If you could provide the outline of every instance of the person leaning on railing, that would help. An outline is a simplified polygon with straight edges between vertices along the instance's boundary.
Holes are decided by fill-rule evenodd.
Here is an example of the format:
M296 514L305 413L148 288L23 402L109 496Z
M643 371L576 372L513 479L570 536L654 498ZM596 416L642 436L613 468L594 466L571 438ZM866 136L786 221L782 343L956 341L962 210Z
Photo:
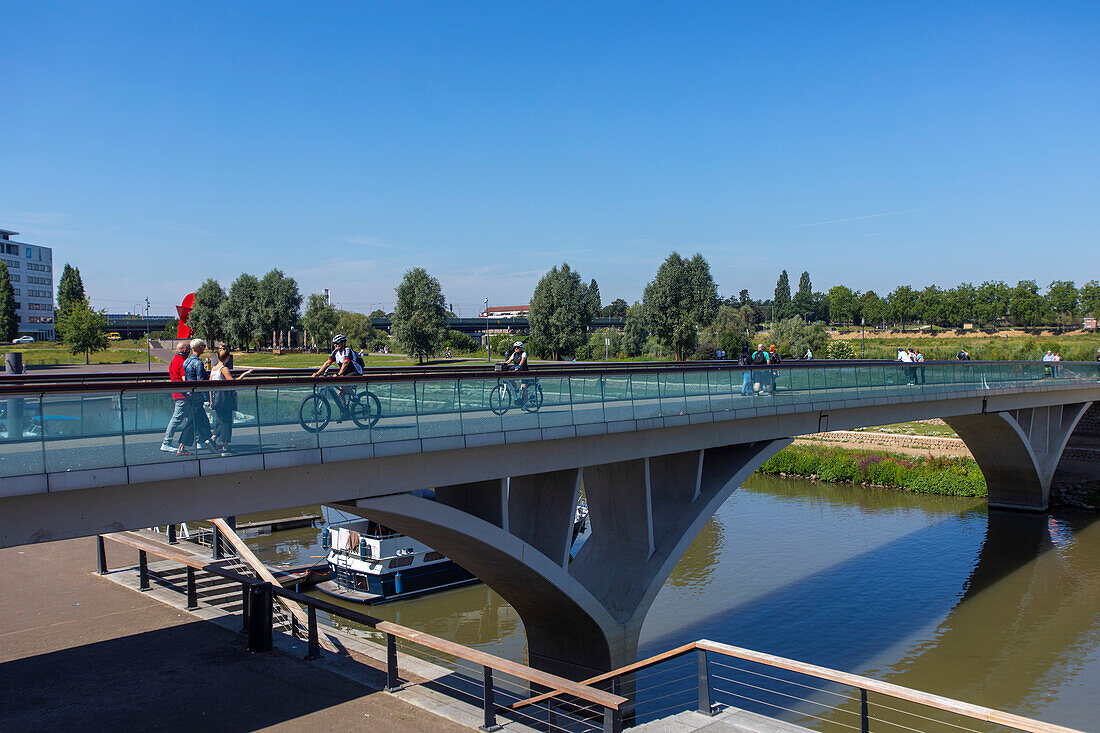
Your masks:
M215 416L213 428L213 441L223 456L230 455L230 444L234 414L238 406L238 394L236 389L226 389L210 391L210 403ZM214 366L210 374L210 381L231 381L246 377L253 372L251 368L235 378L232 374L233 364L233 357L227 348L223 347L217 351L218 362Z

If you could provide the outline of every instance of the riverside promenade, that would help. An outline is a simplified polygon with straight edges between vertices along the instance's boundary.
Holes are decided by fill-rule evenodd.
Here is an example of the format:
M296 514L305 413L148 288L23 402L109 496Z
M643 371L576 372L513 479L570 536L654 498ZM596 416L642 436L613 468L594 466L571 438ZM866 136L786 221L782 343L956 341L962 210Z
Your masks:
M239 634L172 607L95 574L95 541L94 537L0 549L0 689L5 690L0 706L0 728L14 731L55 730L94 723L96 728L116 730L344 730L366 724L370 729L401 732L464 731L464 727L366 685L279 651L258 655L248 654ZM132 563L134 552L108 542L108 562L114 566Z

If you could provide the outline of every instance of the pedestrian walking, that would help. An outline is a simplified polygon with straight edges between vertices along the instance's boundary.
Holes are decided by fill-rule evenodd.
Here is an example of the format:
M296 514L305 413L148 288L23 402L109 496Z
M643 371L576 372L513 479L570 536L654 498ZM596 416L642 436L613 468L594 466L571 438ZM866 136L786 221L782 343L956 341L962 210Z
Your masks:
M741 396L748 396L752 394L752 371L749 369L743 369L742 374ZM752 358L750 353L748 344L742 344L741 350L739 355L738 362L741 366L748 366L752 364Z
M766 369L755 369L752 371L753 377L753 384L752 388L754 394L766 394L766 383L767 385ZM751 358L753 366L766 366L768 362L767 352L761 342L753 353Z
M177 453L177 448L172 442L173 434L178 430L182 430L185 426L187 411L187 397L182 393L175 391L172 395L173 403L173 412L166 428L161 447L162 451L173 453ZM190 344L186 341L178 341L175 346L175 353L169 365L169 376L171 382L180 382L184 380L183 365L186 359L190 354Z
M925 382L925 373L924 358L922 352L918 350L915 354L914 360L919 366L917 367L919 378L919 383L924 386Z
M769 348L768 355L768 361L769 365L778 365L781 361L776 345L772 344ZM779 374L778 370L768 370L769 384L769 389L770 393L774 394L776 387L776 380Z
M213 451L211 426L205 411L205 402L209 393L205 391L193 391L188 395L186 412L189 420L182 433L177 455L189 455L192 448L196 451L203 450ZM202 339L197 338L190 341L191 355L183 362L184 382L208 381L209 375L201 358L206 348L206 342Z
M214 414L213 439L217 449L224 456L230 455L230 445L234 415L238 405L238 392L234 389L223 389L210 391L210 403ZM254 371L250 369L235 378L232 374L233 364L233 357L227 348L223 347L216 352L218 360L210 372L210 381L234 381L248 376Z

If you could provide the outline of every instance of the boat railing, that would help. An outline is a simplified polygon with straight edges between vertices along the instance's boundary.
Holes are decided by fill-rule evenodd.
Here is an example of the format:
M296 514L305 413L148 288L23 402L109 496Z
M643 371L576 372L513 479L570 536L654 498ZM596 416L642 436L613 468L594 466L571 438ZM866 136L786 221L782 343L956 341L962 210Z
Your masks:
M341 639L318 627L318 611L370 629L382 635L385 648L386 690L393 692L407 684L400 676L398 653L399 643L406 654L428 660L451 661L455 671L431 680L430 686L465 702L480 703L484 719L483 730L497 730L498 718L544 729L551 720L551 730L601 730L605 733L620 733L627 698L542 671L314 597L307 596L231 570L207 559L149 540L129 531L97 536L98 571L102 576L112 571L107 565L105 543L107 539L138 550L139 589L151 589L150 555L186 566L185 590L188 610L199 608L196 573L203 572L239 583L242 591L242 633L246 634L249 652L271 651L274 643L272 616L275 597L305 606L309 617L304 630L295 617L290 634L307 640L307 660L318 659L322 653L322 639L335 646L338 655L352 656ZM554 698L514 708L514 702L529 698L532 687L555 690Z
M692 709L709 717L731 707L823 730L846 729L862 731L990 730L975 724L988 724L1035 733L1082 733L1073 729L846 672L708 640L699 640L580 682L628 696L633 701L632 724L639 724ZM512 704L515 709L546 702L558 695L558 691L549 691Z

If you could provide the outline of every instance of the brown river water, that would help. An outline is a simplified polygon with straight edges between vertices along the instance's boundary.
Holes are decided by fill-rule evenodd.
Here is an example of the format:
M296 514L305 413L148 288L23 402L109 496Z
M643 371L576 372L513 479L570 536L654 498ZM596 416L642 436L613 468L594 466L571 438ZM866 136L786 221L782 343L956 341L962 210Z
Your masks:
M885 490L755 475L730 497L696 538L655 600L643 630L640 652L642 658L702 637L800 660L1085 730L1100 729L1100 515L1056 511L1048 515L989 512L983 500L917 495ZM348 603L359 610L510 659L527 661L523 624L513 609L488 587L480 584L419 598L369 607ZM324 562L317 528L246 536L251 547L269 564ZM323 619L347 629L348 622ZM302 508L321 514L320 506Z

